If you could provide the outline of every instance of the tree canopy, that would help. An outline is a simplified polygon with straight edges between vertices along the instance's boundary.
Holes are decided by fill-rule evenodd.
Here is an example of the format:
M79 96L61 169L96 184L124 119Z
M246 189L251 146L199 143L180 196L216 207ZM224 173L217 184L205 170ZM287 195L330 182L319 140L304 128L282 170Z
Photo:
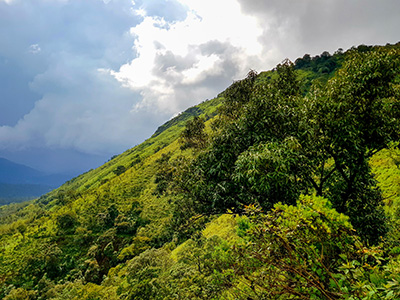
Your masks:
M275 77L266 83L258 84L253 72L244 80L235 83L227 90L221 110L221 119L217 121L217 133L212 137L211 146L197 157L187 175L187 181L180 184L190 184L193 188L188 190L188 196L201 204L203 212L222 213L229 209L239 212L247 205L255 202L268 210L277 202L293 204L300 194L315 194L327 197L338 211L348 214L354 226L365 240L375 243L386 231L382 206L382 196L373 179L368 163L369 157L400 139L399 72L399 50L380 50L374 52L362 53L352 50L338 73L324 85L313 87L311 92L305 96L301 95L293 64L288 59L274 69Z

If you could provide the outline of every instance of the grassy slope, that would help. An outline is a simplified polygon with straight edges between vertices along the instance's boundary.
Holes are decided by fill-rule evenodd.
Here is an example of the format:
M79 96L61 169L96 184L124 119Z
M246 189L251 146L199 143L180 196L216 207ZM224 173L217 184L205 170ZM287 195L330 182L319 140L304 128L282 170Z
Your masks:
M140 207L140 217L146 221L147 225L140 228L138 235L154 246L160 245L165 235L166 225L170 218L168 196L154 196L154 177L157 170L156 161L165 153L171 152L175 156L181 154L178 141L179 136L185 125L186 121L195 115L203 116L211 122L223 97L223 92L220 97L204 102L197 106L189 109L160 127L153 136L141 144L124 152L98 168L87 172L67 182L59 188L41 197L37 200L16 206L10 206L2 207L0 213L0 258L1 262L0 271L1 277L6 282L23 283L13 281L24 273L29 273L32 263L32 257L37 256L43 251L43 247L56 247L61 251L60 260L68 256L76 261L74 266L66 267L65 272L82 265L87 257L90 248L109 228L94 228L92 224L98 222L99 216L107 213L107 208L115 204L120 214L128 214L134 203ZM73 232L61 232L58 219L65 215L73 216L75 224ZM116 248L118 255L129 253L133 238L122 235L123 242L121 246ZM119 175L114 172L119 166L123 166L126 171ZM270 72L266 72L260 75L259 80L264 81L269 76ZM191 151L186 151L184 155L190 155ZM79 244L86 239L89 243ZM24 278L28 283L32 278ZM40 258L37 263L41 264Z
M84 264L90 249L102 236L109 228L95 228L92 224L98 222L99 216L107 213L107 208L115 204L120 214L128 214L131 209L133 202L140 207L140 217L146 221L147 225L141 227L137 235L149 242L149 246L160 246L166 234L166 225L170 218L168 196L154 196L154 177L157 170L156 161L165 153L171 152L175 156L181 154L178 141L179 136L185 125L186 121L196 115L203 116L210 123L217 113L217 108L223 98L223 92L216 98L202 103L187 110L171 120L160 126L153 136L141 144L124 152L98 168L87 172L67 182L59 188L41 197L37 200L15 207L4 207L0 216L0 248L1 258L0 274L9 274L3 277L6 282L20 276L22 272L29 272L31 257L41 253L44 247L57 247L61 252L61 260L67 256L76 261L75 266L65 267L65 272ZM64 215L72 216L77 224L72 232L60 232L60 226L57 219ZM120 234L121 245L115 249L121 257L132 252L133 239ZM324 78L309 70L298 70L298 77L303 86L310 86L310 82L316 78ZM274 72L268 71L260 74L257 81L262 84L275 76ZM119 166L123 166L126 171L121 174L117 175L115 171ZM85 244L79 244L82 239L90 241ZM207 235L210 235L213 230L209 229ZM184 155L190 155L190 151L186 151ZM25 279L28 283L30 278Z
M154 195L154 176L157 170L156 161L164 153L172 152L176 155L180 153L178 141L179 136L184 127L187 120L195 115L200 115L208 118L215 116L217 107L221 99L217 98L198 105L196 109L190 109L165 124L150 138L143 143L123 153L96 169L83 174L69 181L59 188L36 200L19 205L0 207L0 281L7 283L15 282L15 278L22 278L24 273L29 273L35 262L31 259L40 256L46 247L57 247L60 251L59 260L64 261L63 257L68 256L76 261L72 268L84 263L87 258L87 253L90 248L109 228L103 227L93 228L92 224L98 222L99 216L106 213L108 207L115 203L120 214L128 214L134 202L140 209L140 217L146 221L147 225L142 227L139 234L153 245L165 234L165 225L169 219L168 197ZM76 225L73 232L61 232L57 220L61 215L72 215L75 219ZM115 249L120 252L133 241L131 236L120 234L119 238L123 240L121 246ZM119 175L114 172L118 166L124 166L126 171ZM28 276L23 281L28 284L32 279ZM64 272L68 272L71 267L66 266ZM37 264L41 264L43 259L38 258ZM89 243L80 244L85 238Z
M385 149L376 154L371 160L371 167L380 188L381 188L385 202L385 207L388 215L392 216L396 215L399 216L400 212L400 150L397 148L393 148L389 149Z
M157 196L153 194L155 186L154 180L157 169L156 161L165 153L171 152L175 156L180 154L178 139L186 121L195 115L202 115L211 122L223 97L223 92L220 96L188 110L160 127L153 136L141 144L123 153L96 169L83 174L71 180L59 188L36 200L24 204L0 207L0 286L9 284L20 285L27 289L32 289L39 281L30 275L35 273L32 269L43 267L42 273L51 271L51 260L55 259L55 264L61 263L63 276L55 279L74 280L80 276L69 273L75 269L88 269L93 260L91 254L110 231L109 227L93 226L107 213L107 209L115 203L120 215L128 215L133 204L138 205L141 218L145 221L134 236L118 232L114 239L114 251L119 259L110 270L109 277L114 274L116 282L110 283L109 293L115 294L115 286L123 283L127 260L149 247L158 247L165 242L166 226L170 218L168 196ZM397 206L398 200L398 170L392 152L384 151L372 160L373 169L387 194ZM235 239L235 219L229 216L222 216L210 223L202 233L207 239L217 235L226 240ZM298 76L306 93L312 80L326 81L331 74L319 75L310 70L298 70ZM73 231L60 231L59 218L66 215L72 216L74 223ZM175 260L183 253L188 241L171 252L170 257ZM260 73L258 80L263 83L275 75L272 71ZM115 172L120 165L127 170L118 176ZM96 289L96 285L88 283L89 288ZM188 150L184 155L191 155Z

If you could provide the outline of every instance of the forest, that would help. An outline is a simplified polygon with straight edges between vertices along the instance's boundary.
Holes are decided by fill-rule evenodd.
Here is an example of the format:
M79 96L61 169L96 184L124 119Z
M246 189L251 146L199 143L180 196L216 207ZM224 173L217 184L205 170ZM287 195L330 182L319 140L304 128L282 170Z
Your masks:
M252 69L244 79L235 81L215 98L188 109L163 125L145 142L112 158L101 167L84 173L38 199L0 207L0 299L42 299L228 299L400 299L400 43L383 46L360 46L312 57L307 54L293 62L287 59L269 71L258 73Z

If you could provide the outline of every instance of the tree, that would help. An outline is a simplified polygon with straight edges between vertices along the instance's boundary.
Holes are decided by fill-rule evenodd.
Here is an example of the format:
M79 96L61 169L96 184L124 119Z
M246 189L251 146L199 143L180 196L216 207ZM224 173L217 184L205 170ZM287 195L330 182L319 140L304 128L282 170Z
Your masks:
M362 286L360 293L350 285L357 280L352 275L342 271L345 265L365 263L369 250L363 247L349 222L349 218L333 209L330 203L324 198L312 196L301 196L296 206L277 204L271 211L266 214L261 213L256 207L251 206L247 208L247 217L249 230L245 234L246 242L234 248L233 257L235 274L242 275L234 281L239 283L231 291L235 299L364 299L370 279L366 275L358 286ZM368 257L369 263L374 264L374 260ZM348 298L351 294L354 298Z
M379 236L385 233L382 205L382 197L372 177L368 163L368 159L377 152L389 146L390 142L400 140L400 101L398 85L398 80L400 63L399 52L395 50L379 50L366 53L352 52L348 59L335 77L329 81L326 87L314 94L316 125L320 132L319 136L322 141L321 151L325 151L333 162L331 176L335 180L326 181L329 187L328 197L331 198L338 211L349 214L353 224L364 238L372 242L376 242Z
M205 128L204 119L200 117L196 116L191 120L187 121L185 128L180 136L181 150L185 150L191 148L197 150L201 149L205 147L207 143L208 137L207 133L205 132Z
M253 197L246 201L249 204L256 202L262 205L264 208L271 209L275 203L280 202L288 204L295 204L300 194L301 187L304 183L302 179L302 171L300 162L302 155L298 152L301 146L295 138L289 137L281 143L266 143L253 146L239 156L235 164L234 180L236 184L240 185L249 193L253 194Z
M223 94L224 98L223 103L219 110L220 122L216 122L216 126L225 124L238 118L244 106L250 101L257 76L257 71L251 70L247 75L245 79L234 82L231 86L229 86Z
M243 208L243 204L248 204L259 199L264 202L268 200L262 195L245 185L238 184L235 180L235 164L241 154L252 146L262 142L277 142L282 141L291 136L298 126L297 117L298 98L300 94L299 86L293 68L293 64L286 59L282 64L278 65L275 71L277 75L273 81L263 85L257 85L254 71L249 73L248 77L242 81L236 82L228 89L225 95L225 100L220 111L220 118L218 119L210 148L198 155L191 167L187 169L186 176L182 176L177 184L184 190L192 202L200 204L195 206L203 213L220 213L230 209L235 212L240 212ZM271 188L270 193L276 193Z
M72 234L78 224L78 222L77 218L75 214L71 212L65 212L57 216L56 221L58 229L58 233L62 235L65 234Z
M113 171L114 174L118 176L122 174L126 171L126 167L122 165L118 165Z
M169 185L173 178L173 173L174 171L169 161L170 161L172 155L169 151L168 153L163 153L160 158L156 160L157 166L158 166L157 171L155 175L155 181L156 187L154 193L154 195L156 195L160 196L167 191Z

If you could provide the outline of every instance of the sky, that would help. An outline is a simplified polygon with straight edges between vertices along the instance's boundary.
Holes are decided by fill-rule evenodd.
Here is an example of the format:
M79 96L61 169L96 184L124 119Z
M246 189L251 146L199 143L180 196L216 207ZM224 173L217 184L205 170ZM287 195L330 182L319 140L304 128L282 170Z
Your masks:
M119 154L147 139L160 125L187 108L214 97L236 80L244 78L251 68L259 72L271 69L286 58L293 60L306 54L316 55L326 51L332 53L341 48L345 50L353 46L393 43L400 41L400 1L392 0L146 0L0 0L0 156L48 172L57 173L68 172L75 175L102 164L115 154Z

